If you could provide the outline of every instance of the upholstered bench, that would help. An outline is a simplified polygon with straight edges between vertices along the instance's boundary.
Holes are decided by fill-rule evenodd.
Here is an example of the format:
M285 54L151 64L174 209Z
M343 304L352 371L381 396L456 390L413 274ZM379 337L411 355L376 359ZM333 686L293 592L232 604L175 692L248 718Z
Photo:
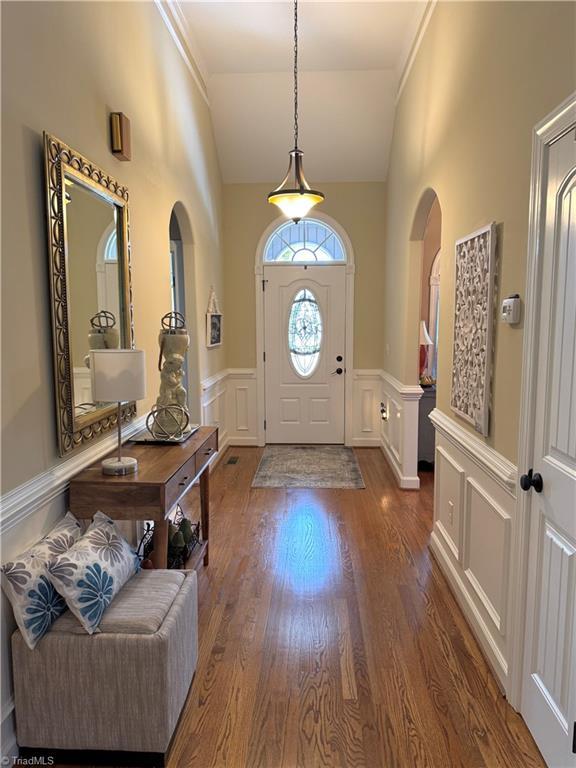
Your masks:
M17 737L23 755L58 754L55 750L140 752L138 764L162 764L162 757L167 751L190 687L197 661L197 584L195 571L144 570L132 578L122 589L105 613L95 634L89 636L69 611L61 616L33 650L29 650L18 630L12 640Z

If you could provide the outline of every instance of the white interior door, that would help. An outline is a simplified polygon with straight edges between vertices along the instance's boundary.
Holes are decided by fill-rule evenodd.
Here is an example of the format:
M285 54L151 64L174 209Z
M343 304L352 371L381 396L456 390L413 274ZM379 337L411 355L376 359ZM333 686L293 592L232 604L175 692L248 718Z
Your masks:
M543 483L541 492L534 474L530 490L530 541L525 660L522 702L522 713L550 768L571 768L576 766L576 581L576 151L575 134L573 130L549 147L547 179L545 183L545 227L542 240L542 266L539 314L540 320L538 356L532 363L538 370L534 432L533 472L541 476Z
M266 443L321 443L336 444L344 442L345 380L345 330L346 272L343 266L282 266L264 267L264 280L266 431Z

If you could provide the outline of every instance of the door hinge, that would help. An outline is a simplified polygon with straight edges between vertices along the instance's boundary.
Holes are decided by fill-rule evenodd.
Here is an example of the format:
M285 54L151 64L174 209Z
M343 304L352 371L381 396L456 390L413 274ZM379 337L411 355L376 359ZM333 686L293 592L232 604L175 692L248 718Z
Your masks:
M266 353L264 350L263 355L263 361L266 362Z
M574 723L573 736L572 751L575 755L576 753L576 720Z
M266 430L267 426L267 421L268 420L264 419L264 430Z
M269 282L265 279L262 279L262 290L265 291L266 283Z

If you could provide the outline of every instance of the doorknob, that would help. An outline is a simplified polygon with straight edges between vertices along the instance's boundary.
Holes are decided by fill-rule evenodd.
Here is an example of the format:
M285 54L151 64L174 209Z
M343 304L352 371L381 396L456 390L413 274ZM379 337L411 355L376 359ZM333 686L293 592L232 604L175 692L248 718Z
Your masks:
M527 492L532 488L538 493L541 493L543 489L543 480L542 476L538 473L533 473L532 467L527 474L523 474L520 478L520 485L522 489Z
M335 374L340 375L343 373L343 369L340 367L338 367L338 368L333 371L332 371L330 375L334 375Z

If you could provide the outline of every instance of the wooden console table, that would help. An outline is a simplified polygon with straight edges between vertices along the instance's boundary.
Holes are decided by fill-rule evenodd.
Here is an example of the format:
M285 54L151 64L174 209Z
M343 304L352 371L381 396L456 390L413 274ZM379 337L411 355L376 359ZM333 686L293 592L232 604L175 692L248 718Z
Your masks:
M85 469L70 481L69 509L77 518L91 518L98 509L114 519L123 520L154 520L154 532L152 560L156 568L167 568L168 528L168 516L176 504L188 491L198 478L200 483L201 529L204 565L208 565L209 559L208 543L209 535L209 460L218 449L218 429L214 427L202 427L183 444L165 445L126 443L127 453L138 459L138 469L136 474L125 476L109 476L102 473L100 461Z

